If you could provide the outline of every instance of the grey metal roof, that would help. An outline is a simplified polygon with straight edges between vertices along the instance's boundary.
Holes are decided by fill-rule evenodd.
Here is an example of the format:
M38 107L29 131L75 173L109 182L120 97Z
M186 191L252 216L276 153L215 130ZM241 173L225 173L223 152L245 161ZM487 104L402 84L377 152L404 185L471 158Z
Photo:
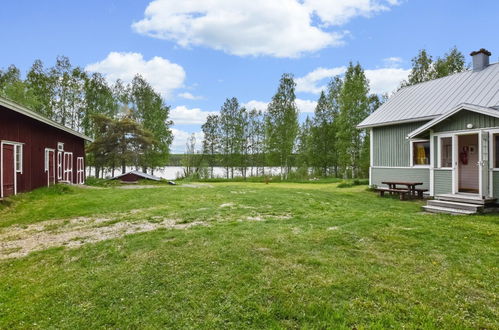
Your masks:
M0 97L0 105L11 110L22 114L26 116L54 127L86 140L92 142L93 139L81 133L62 125L39 114L21 105L7 99Z
M470 70L445 77L403 88L395 94L385 103L358 125L358 128L378 126L422 120L430 120L451 110L460 104L465 103L488 107L499 106L499 63L495 63L480 71Z
M162 179L160 178L146 173L133 170L131 171L130 171L120 175L118 175L112 178L112 179L116 179L119 178L128 174L134 174L143 178L152 180L156 181L160 181Z

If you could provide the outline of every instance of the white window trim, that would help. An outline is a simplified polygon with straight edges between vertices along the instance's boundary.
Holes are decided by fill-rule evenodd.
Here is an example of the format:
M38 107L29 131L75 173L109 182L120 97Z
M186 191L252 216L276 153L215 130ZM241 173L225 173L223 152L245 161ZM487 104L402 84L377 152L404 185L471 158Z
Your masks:
M77 157L77 170L76 172L77 174L76 178L77 182L75 183L80 184L84 184L84 158L82 157Z
M61 151L57 151L57 165L56 163L57 171L57 177L58 181L62 180L63 176L63 152Z
M20 142L4 140L0 140L0 198L4 198L3 185L3 146L6 145L13 145L14 147L14 155L13 159L14 173L14 195L18 194L17 193L17 173L19 173L16 168L16 146L22 146L25 144L21 142ZM22 151L21 154L22 156Z
M489 146L490 150L489 151L490 169L493 171L499 171L499 167L495 167L495 163L496 157L499 157L499 155L496 155L495 150L494 139L494 135L499 135L499 129L491 129L493 130L489 130Z
M454 147L454 143L453 134L442 134L437 136L438 140L438 153L437 157L438 161L438 169L447 170L452 170L453 166L447 167L442 166L442 144L441 139L445 138L449 138L451 139L452 147L453 149ZM454 163L454 153L452 148L451 160L452 164Z
M23 153L24 155L23 145L21 144L15 144L14 147L15 168L15 172L21 174L23 174ZM18 155L18 151L20 148L19 157L19 163L17 157ZM17 166L19 164L19 169Z
M433 157L433 155L431 153L431 140L429 139L411 139L409 140L410 146L410 166L414 168L430 168L431 166L431 157ZM414 164L413 153L413 144L419 142L429 142L430 144L430 164L426 165L416 165Z
M55 184L56 172L55 174L57 165L56 162L56 150L51 148L45 148L45 171L47 174L47 186L50 186L50 178L49 169L50 171L49 160L50 154L52 151L52 156L54 164L53 170L54 182Z
M65 182L72 183L73 175L73 153L71 152L64 152L63 155L63 181ZM68 155L69 163L72 165L69 167L64 166L66 165L65 158L66 160L66 155Z

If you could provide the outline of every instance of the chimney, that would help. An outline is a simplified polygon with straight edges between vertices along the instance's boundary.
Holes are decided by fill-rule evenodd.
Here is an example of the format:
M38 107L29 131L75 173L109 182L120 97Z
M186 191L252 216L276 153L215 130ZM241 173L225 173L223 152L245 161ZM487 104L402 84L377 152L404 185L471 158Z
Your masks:
M472 56L473 62L473 71L480 71L487 67L489 64L489 57L491 56L491 52L490 52L482 47L481 49L477 51L473 51L470 55Z

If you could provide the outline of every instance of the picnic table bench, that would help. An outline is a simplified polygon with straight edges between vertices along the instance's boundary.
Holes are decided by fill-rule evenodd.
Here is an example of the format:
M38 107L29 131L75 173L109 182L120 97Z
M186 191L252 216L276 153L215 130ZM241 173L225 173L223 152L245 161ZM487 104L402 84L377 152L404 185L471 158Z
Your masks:
M395 181L383 181L382 184L388 185L388 188L383 187L379 187L375 189L379 193L381 197L384 196L384 193L387 192L391 195L398 193L401 200L404 200L407 196L414 197L423 198L423 193L429 189L416 188L416 186L422 185L422 182L417 182ZM396 187L399 185L405 186L404 188Z

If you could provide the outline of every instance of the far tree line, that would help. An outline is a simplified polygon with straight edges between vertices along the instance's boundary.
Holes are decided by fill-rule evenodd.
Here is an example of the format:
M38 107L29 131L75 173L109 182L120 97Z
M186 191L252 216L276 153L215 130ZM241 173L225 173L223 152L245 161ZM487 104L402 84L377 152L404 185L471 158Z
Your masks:
M304 177L328 177L361 178L368 177L370 136L368 131L356 129L358 124L387 100L389 95L378 95L370 93L369 82L360 63L350 63L344 76L336 76L331 78L325 90L320 93L313 117L307 116L303 123L299 124L295 92L295 83L292 74L282 74L277 90L265 112L242 107L236 97L227 99L222 106L218 115L209 115L202 127L204 135L201 150L197 152L194 135L187 143L187 149L182 164L186 166L186 175L202 175L213 178L213 167L224 166L226 178L233 178L236 172L245 177L248 169L253 172L249 175L265 175L265 166L280 166L283 179L292 173ZM464 55L454 47L442 57L433 59L424 48L412 60L412 69L407 80L400 83L401 88L463 71L466 67Z
M360 64L350 63L344 76L331 77L326 89L320 94L313 117L308 117L300 124L296 102L294 77L290 74L283 74L275 93L265 112L243 107L235 97L225 100L218 115L209 115L202 127L204 138L199 152L194 137L188 140L186 154L181 157L181 163L186 166L186 175L214 176L213 167L223 166L227 178L237 175L265 175L264 168L268 166L279 166L284 178L296 173L305 176L365 177L368 173L369 161L369 135L367 131L357 130L356 125L381 105L389 96L370 93L369 83ZM19 103L51 119L94 138L94 142L88 147L87 164L94 167L96 176L102 176L103 170L114 172L117 167L124 171L126 166L133 166L147 172L169 164L170 147L173 136L170 128L173 123L169 119L170 108L161 97L144 78L138 75L128 84L119 80L112 84L108 83L102 74L85 72L82 68L73 66L67 57L58 57L54 66L47 69L40 60L35 61L23 78L19 69L13 65L4 70L0 70L0 95ZM401 83L400 88L466 70L464 55L454 47L443 56L435 59L423 49L412 60L412 70L407 80Z
M94 167L96 176L101 176L104 168L114 174L115 168L130 166L140 167L143 172L167 165L172 136L169 117L170 107L166 105L160 94L139 74L128 85L119 79L113 84L109 84L101 73L86 73L83 68L73 66L66 56L57 57L54 67L46 68L41 60L36 60L23 78L19 69L13 65L4 70L0 70L0 95L25 106L42 115L88 136L96 140L88 147L87 164Z

